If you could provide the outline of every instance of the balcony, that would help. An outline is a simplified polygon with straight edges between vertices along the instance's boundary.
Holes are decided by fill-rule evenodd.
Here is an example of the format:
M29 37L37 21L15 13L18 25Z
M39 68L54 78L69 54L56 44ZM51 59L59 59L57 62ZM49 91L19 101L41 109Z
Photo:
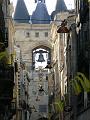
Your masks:
M7 86L10 82L13 86L14 80L14 67L13 66L5 65L7 66L1 65L0 66L0 86L2 86L4 82L4 86L6 82L6 84Z
M0 65L0 102L3 102L7 103L12 100L13 96L13 92L14 80L14 67L12 66L7 66L9 65L6 66Z

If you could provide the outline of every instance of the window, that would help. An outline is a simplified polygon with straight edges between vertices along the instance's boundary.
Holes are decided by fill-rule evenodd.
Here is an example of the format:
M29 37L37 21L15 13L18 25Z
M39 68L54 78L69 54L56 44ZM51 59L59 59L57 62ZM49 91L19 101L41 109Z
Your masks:
M28 32L26 32L26 37L30 37L30 33Z
M48 80L48 76L46 74L46 80Z
M9 28L5 27L5 38L4 42L6 47L8 47L8 29Z
M39 37L39 32L36 32L35 35L35 37Z
M48 37L48 32L45 32L45 37Z

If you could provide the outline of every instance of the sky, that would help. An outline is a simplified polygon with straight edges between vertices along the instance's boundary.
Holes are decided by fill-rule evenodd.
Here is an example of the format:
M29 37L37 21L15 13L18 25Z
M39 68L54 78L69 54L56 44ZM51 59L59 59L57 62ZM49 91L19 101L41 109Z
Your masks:
M36 5L34 1L36 0L24 0L26 4L29 14L30 14L30 16L35 9L35 7ZM46 3L47 9L50 15L52 12L53 11L55 10L56 0L46 0ZM73 9L74 7L74 0L64 0L68 9ZM17 0L11 0L9 1L13 2L14 10L17 2Z

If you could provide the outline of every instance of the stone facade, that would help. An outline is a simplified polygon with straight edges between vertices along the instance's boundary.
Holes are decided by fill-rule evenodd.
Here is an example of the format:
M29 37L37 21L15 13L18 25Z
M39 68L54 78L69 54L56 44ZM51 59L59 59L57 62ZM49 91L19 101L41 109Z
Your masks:
M36 71L32 69L33 59L33 55L32 57L33 53L32 55L34 49L37 48L42 48L46 47L51 48L50 39L50 25L48 24L39 24L41 25L35 24L37 25L33 24L24 23L18 24L19 23L14 23L15 27L15 44L20 47L20 48L22 55L22 60L25 64L26 65L26 69L29 73L30 75L30 79L28 95L29 95L28 103L31 110L31 114L30 118L31 120L42 117L48 117L48 96L47 94L46 96L45 92L43 96L39 95L38 96L39 83L38 78L39 80L39 75L38 77L39 71ZM44 88L45 91L48 92L48 82L46 81L46 77L45 77L47 73L47 72L43 71L44 77L41 83L43 84ZM46 111L45 109L45 113L40 113L39 109L41 109L40 106L40 105L45 106L47 106ZM37 94L33 95L33 91L32 87L34 87L35 87L35 89L36 92L37 90ZM38 97L40 98L39 102L35 99ZM34 104L35 110L33 107ZM33 81L32 79L33 77ZM33 100L33 104L32 102ZM43 107L42 109L44 109ZM35 75L36 74L38 75ZM36 87L35 86L38 86Z
M70 98L69 84L68 82L70 78L68 77L71 75L70 72L71 70L70 65L72 65L72 72L74 75L76 68L76 43L74 43L76 39L76 35L74 26L72 29L72 32L70 32L70 27L74 25L75 23L75 12L73 11L69 11L71 12L64 12L56 14L55 19L54 17L54 22L52 22L51 33L52 52L52 53L53 73L52 73L54 77L55 86L54 87L55 91L54 92L54 100L51 101L54 101L58 99L61 101L62 101L66 102L66 106L67 104L67 95L68 97L68 104L69 106L70 102L69 96ZM69 31L68 32L64 32L58 33L58 29L60 28L62 23L65 19L67 21L66 25ZM58 119L67 119L65 120L69 119L70 116L68 116L65 118L66 114L66 113L59 115L59 118ZM72 48L71 48L72 53L71 58L72 56L71 60L70 57L68 53L68 47L71 43ZM73 36L72 37L69 42L69 36ZM55 120L57 118L56 116ZM72 63L73 62L75 63Z
M49 39L50 41L50 25L46 24L47 25L41 24L42 25L35 24L37 25L33 24L23 24L23 23L21 24L15 23L15 28L16 32L15 35L15 39L16 45L19 45L21 49L22 55L22 60L27 62L27 65L29 62L29 66L32 66L32 50L37 47L41 46L45 46L51 48L51 45ZM48 36L45 37L45 33L47 32ZM36 35L38 34L39 36Z

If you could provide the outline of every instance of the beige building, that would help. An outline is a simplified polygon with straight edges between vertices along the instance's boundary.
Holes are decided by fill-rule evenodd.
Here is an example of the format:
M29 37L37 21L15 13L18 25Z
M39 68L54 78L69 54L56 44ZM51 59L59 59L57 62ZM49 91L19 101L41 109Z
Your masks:
M25 69L26 71L29 75L29 79L28 98L28 107L25 108L25 109L21 106L22 111L23 115L21 119L24 120L36 120L40 118L48 118L48 85L47 76L48 72L47 69L43 69L46 67L48 61L49 63L51 59L51 53L50 34L50 29L51 31L50 22L50 17L47 11L46 5L44 0L38 1L40 0L37 0L37 5L35 10L32 15L32 16L29 15L25 4L23 0L18 0L14 16L15 35L15 45L18 46L19 46L21 53L21 60L20 62L25 64ZM21 79L21 83L24 82L25 87L27 83L26 83L27 81L24 74L24 80L22 75ZM23 112L28 109L29 113L30 114ZM25 96L23 93L23 101ZM42 12L40 9L42 6ZM20 87L20 88L22 92L22 87ZM41 12L41 14L38 13ZM42 15L45 14L45 16ZM22 3L22 7L21 5ZM25 72L24 70L23 72Z
M61 101L65 101L67 93L68 93L67 86L67 81L68 79L67 72L69 68L67 68L67 48L68 38L71 33L71 37L72 35L72 31L70 34L68 33L71 27L71 26L75 20L74 12L72 11L68 11L66 6L63 0L59 1L60 0L57 0L55 11L50 15L49 16L46 7L45 0L37 0L36 3L36 8L32 15L29 15L25 4L23 0L18 0L14 16L15 36L15 44L20 47L22 60L25 64L26 65L26 69L29 73L29 80L30 78L29 87L29 97L28 102L30 110L30 119L31 120L36 120L36 118L48 117L47 112L48 114L48 103L49 103L51 110L51 115L52 119L56 120L57 119L63 120L65 115L61 114L56 115L55 108L53 104L58 98ZM52 65L52 66L51 70L47 71L48 70L44 67L48 64L47 63ZM64 25L65 29L61 29ZM46 78L48 78L48 82L47 83ZM44 94L48 92L50 94ZM29 119L29 118L22 118L24 119ZM38 92L42 91L41 92L41 93Z
M53 69L54 79L55 85L54 83L55 87L54 85L55 89L54 87L55 90L54 92L55 98L55 102L58 98L60 100L64 100L64 96L67 92L67 70L66 59L66 55L67 39L67 33L57 33L58 28L58 24L57 26L58 22L56 25L56 22L52 24L51 34L52 38L51 37L52 41L53 53L52 52L53 56L52 59L53 59L52 61L53 65ZM60 17L61 19L61 16Z
M70 33L69 32L71 25L75 23L75 15L74 11L64 11L64 8L63 11L59 11L54 17L54 21L52 22L51 33L52 52L52 66L53 66L50 75L51 73L53 77L49 79L53 79L54 83L52 93L54 90L54 98L52 95L51 105L51 109L53 109L52 103L53 105L55 101L59 100L65 102L65 105L67 105L67 101L66 98L67 100L68 90L68 75L69 71L68 64L69 63L70 65L70 61L68 61L68 63L67 62L69 55L68 57L67 50L68 46L66 45L70 44L68 42L68 38ZM62 120L65 119L65 115L61 114L60 115L61 111L60 110L58 115L55 115L55 113L53 117L53 112L53 111L51 112L52 118L55 117L54 119L58 119ZM72 53L73 55L76 53ZM69 119L68 117L67 115L67 119ZM73 34L75 33L74 31ZM75 49L74 47L73 50ZM51 82L49 85L50 86ZM75 59L74 57L73 59ZM73 65L75 65L74 63ZM56 111L55 109L54 111ZM75 36L74 37L75 39Z

